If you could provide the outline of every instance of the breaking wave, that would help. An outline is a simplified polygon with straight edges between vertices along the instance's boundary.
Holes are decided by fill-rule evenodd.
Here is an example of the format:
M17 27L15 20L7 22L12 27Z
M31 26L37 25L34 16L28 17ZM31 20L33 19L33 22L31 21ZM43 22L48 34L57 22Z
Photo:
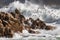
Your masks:
M59 23L60 23L60 9L54 9L44 6L46 5L43 6L35 4L33 4L29 2L23 3L18 2L20 1L15 1L11 3L7 6L0 9L0 11L9 12L16 10L14 9L16 8L22 12L22 13L26 18L31 17L34 19L39 18L44 21L50 23L54 22Z

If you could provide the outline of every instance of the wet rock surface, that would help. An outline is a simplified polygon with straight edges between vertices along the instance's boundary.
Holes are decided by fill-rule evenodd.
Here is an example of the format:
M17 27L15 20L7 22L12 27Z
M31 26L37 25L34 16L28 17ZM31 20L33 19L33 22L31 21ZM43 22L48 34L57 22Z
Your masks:
M38 18L35 20L31 18L27 19L23 16L25 15L22 15L20 11L17 9L15 9L15 12L6 13L4 12L0 12L0 37L3 37L12 38L14 33L20 32L21 33L24 31L22 30L26 30L30 33L35 34L41 33L38 31L33 31L36 29L41 29L50 30L54 30L55 28L53 26L47 25L41 20ZM30 22L29 23L29 21L30 21Z

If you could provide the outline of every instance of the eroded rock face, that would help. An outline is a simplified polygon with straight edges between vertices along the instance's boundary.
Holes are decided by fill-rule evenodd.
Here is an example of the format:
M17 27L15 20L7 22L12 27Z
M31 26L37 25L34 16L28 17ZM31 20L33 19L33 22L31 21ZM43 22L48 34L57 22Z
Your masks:
M41 20L39 18L35 20L31 18L27 19L25 19L24 15L21 14L18 9L15 9L15 12L6 13L4 12L0 12L0 37L4 36L10 38L12 38L14 33L17 32L23 33L21 32L24 30L26 30L30 33L38 33L35 31L31 29L44 29L49 30L56 29L52 26L49 26L47 25Z
M48 30L53 30L57 28L50 25L47 25L45 29Z

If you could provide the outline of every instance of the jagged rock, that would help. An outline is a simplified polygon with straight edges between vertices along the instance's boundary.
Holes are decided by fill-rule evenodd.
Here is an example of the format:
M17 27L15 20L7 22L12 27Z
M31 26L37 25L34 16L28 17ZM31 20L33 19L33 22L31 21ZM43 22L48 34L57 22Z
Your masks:
M49 25L47 25L45 29L48 30L52 30L56 29L56 27Z
M0 37L4 36L7 37L12 38L14 33L17 32L23 33L21 32L24 30L26 30L30 33L38 33L40 32L36 31L30 29L42 29L51 30L55 29L55 27L48 25L46 25L44 21L40 20L39 18L35 20L31 18L27 19L24 17L25 16L21 14L18 9L15 9L15 12L6 13L4 12L0 12Z
M6 27L5 29L4 36L8 38L12 38L13 36L12 29L11 31L10 27Z
M37 19L33 21L32 24L33 29L36 29L34 28L39 29L45 29L46 25L44 22L38 19Z

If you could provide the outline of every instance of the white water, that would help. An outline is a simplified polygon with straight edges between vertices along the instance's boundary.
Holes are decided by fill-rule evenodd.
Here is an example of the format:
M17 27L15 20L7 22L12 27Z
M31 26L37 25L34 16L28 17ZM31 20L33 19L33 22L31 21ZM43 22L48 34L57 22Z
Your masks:
M44 30L37 30L41 32L39 35L35 34L38 36L41 35L39 36L43 36L43 35L47 37L48 38L49 37L57 37L55 36L60 35L60 9L54 9L44 6L44 8L40 8L42 7L39 5L33 4L27 1L25 2L28 2L24 4L19 2L20 1L16 1L12 3L10 3L7 7L6 9L5 7L0 9L0 11L9 12L16 10L14 9L16 8L22 12L22 13L26 18L26 19L30 17L32 17L34 19L40 18L41 20L45 21L47 25L52 25L57 27L57 29L48 31ZM19 34L15 34L17 35ZM15 39L15 36L14 37ZM18 36L16 36L16 37L17 37ZM19 35L19 37L20 37L20 36ZM47 40L48 40L49 39L47 39Z

